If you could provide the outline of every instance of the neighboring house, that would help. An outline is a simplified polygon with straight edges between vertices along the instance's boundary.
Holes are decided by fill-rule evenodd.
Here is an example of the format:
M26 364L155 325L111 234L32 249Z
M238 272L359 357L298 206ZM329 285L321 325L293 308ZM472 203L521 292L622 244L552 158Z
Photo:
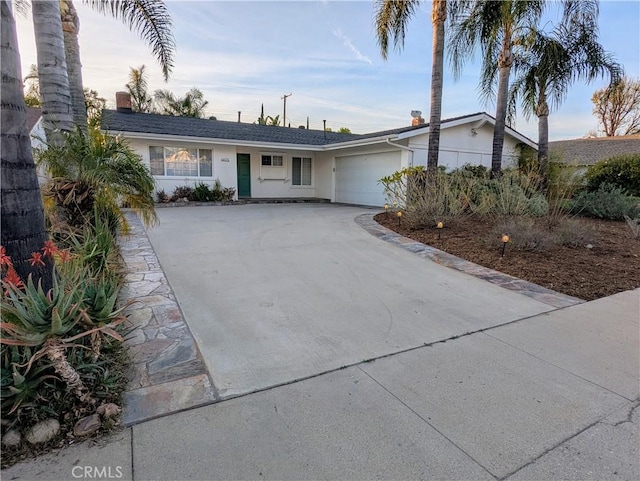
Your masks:
M640 154L640 134L633 135L610 137L584 138L549 142L549 151L552 158L577 167L587 167L601 160L607 159L615 156L627 154Z
M238 198L273 198L312 197L329 199L333 202L378 206L385 204L383 188L377 180L407 166L426 165L429 130L428 124L419 125L361 135L203 119L136 113L120 104L118 110L106 110L103 114L102 129L123 136L141 156L156 180L156 188L171 193L176 186L201 182L211 184L218 178L223 186L236 188ZM468 164L490 166L494 118L483 112L442 121L439 164L453 169ZM517 144L524 143L536 149L536 143L507 127L502 165L513 165L518 154Z

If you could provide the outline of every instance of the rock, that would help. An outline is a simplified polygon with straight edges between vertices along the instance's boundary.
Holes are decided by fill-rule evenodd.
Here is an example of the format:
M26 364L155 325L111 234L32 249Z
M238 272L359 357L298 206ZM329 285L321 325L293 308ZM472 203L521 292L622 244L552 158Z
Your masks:
M73 431L76 436L84 436L92 433L98 430L101 426L100 414L93 414L83 418L76 422Z
M106 419L112 418L116 416L121 412L121 408L117 405L113 403L107 403L101 405L97 408L96 412L102 416Z
M39 444L48 442L57 436L60 431L60 425L57 419L50 418L38 423L29 429L25 435L25 439L31 444Z
M8 430L2 438L2 445L6 447L10 447L17 446L21 443L21 434L16 430Z

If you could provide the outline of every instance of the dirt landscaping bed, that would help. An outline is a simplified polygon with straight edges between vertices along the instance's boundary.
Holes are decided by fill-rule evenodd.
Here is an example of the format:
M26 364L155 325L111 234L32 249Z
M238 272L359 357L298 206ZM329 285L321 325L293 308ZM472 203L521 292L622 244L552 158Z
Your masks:
M475 263L528 281L565 294L587 300L592 300L640 287L640 240L634 239L626 223L586 218L575 218L576 226L587 233L588 242L575 248L553 245L539 252L518 250L510 243L506 245L504 257L501 256L502 242L495 221L467 218L451 226L444 226L439 235L436 227L414 230L399 224L395 216L382 213L375 216L375 220L382 225L402 235ZM502 232L514 236L518 233Z

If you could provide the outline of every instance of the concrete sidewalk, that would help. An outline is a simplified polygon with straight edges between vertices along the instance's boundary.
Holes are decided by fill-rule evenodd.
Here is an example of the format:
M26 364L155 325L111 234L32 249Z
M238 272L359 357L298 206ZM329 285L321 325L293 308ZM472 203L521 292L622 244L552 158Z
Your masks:
M112 479L161 480L257 479L381 479L636 480L640 478L639 426L640 366L640 289L569 307L442 342L438 342L285 385L139 424L103 441L104 447L81 445L2 471L2 480L64 480L97 478L95 468L109 470Z

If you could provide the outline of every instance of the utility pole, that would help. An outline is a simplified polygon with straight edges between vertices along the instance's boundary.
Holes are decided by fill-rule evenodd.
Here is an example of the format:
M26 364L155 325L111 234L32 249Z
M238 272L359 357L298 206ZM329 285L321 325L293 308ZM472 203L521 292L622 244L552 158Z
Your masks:
M288 93L290 94L284 94L283 97L280 98L284 100L284 101L283 124L281 125L286 126L286 103L287 97L293 96L292 95L292 93Z

